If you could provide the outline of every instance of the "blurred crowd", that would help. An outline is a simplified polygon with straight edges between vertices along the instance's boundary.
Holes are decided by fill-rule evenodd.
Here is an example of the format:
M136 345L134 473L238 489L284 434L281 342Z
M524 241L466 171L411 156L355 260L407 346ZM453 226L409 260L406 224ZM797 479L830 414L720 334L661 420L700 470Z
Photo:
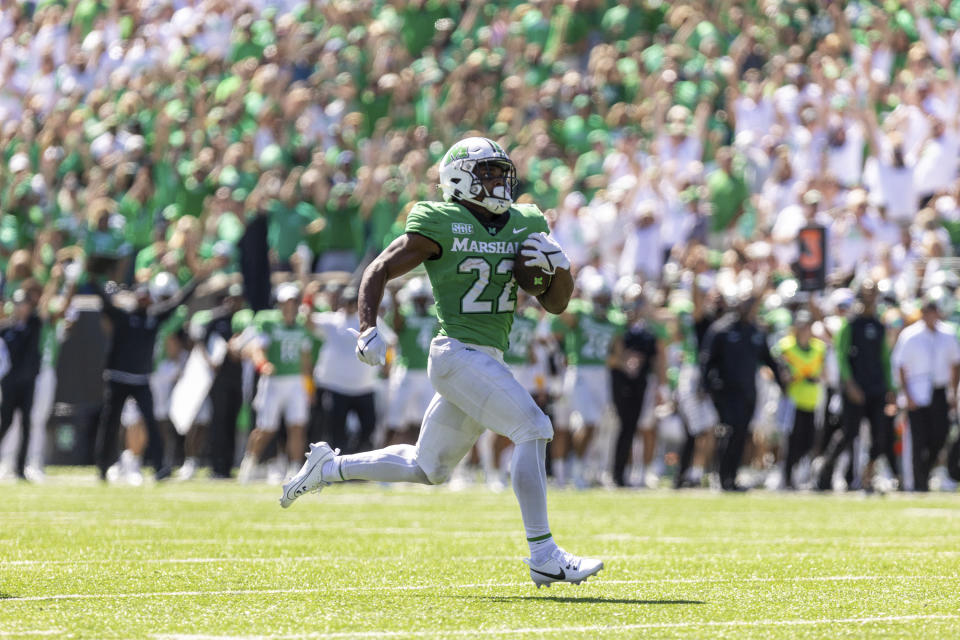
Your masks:
M15 318L19 290L50 327L64 320L61 305L72 293L94 293L109 280L135 291L161 278L185 287L194 274L241 275L250 312L269 311L271 272L305 284L323 273L353 272L403 230L405 212L418 199L438 199L436 162L455 140L474 133L498 140L516 163L524 197L546 211L554 234L578 268L579 297L589 302L593 291L608 288L612 306L634 284L641 287L647 321L674 328L686 304L702 309L747 296L755 302L749 313L772 345L791 332L796 310L811 311L813 332L830 345L839 299L871 282L879 301L879 315L891 349L902 327L922 317L928 297L944 320L957 319L956 251L960 243L960 79L960 4L948 0L869 2L531 0L500 2L413 0L343 2L182 0L0 1L0 257L6 313ZM811 225L825 228L824 288L799 292L796 269L811 247L798 244L798 233ZM644 483L676 464L658 438L637 438ZM677 417L679 377L651 384L657 420ZM785 456L772 436L751 464L766 471ZM540 330L546 351L562 352L563 326ZM684 338L665 329L658 337L667 360ZM776 361L760 388L786 389ZM571 437L568 448L586 456L586 442ZM562 379L563 357L550 370Z

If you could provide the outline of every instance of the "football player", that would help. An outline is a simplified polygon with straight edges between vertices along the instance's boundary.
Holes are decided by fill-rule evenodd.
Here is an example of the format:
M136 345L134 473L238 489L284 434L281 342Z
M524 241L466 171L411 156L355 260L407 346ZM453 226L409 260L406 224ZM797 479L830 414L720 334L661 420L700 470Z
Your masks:
M549 419L504 364L503 356L514 317L516 299L513 266L518 253L526 266L537 266L552 276L550 286L537 299L551 313L563 313L573 289L570 264L560 245L548 235L547 221L537 206L514 203L518 184L515 166L499 144L486 138L472 137L455 144L440 161L439 175L445 202L419 202L409 211L404 234L391 243L365 270L360 287L360 329L355 350L359 359L375 367L384 363L387 346L375 323L386 282L424 264L433 289L441 330L430 346L428 374L436 392L425 414L417 445L397 445L370 452L340 456L324 442L312 444L308 460L298 474L284 486L280 505L287 507L302 494L339 481L357 479L386 482L442 483L486 428L509 438L515 444L511 467L512 485L519 504L531 556L527 561L532 581L539 586L559 581L579 583L603 569L602 561L573 556L556 545L551 534L546 505L545 449L554 432Z
M411 444L416 442L421 420L434 394L427 372L430 342L438 334L439 324L435 312L430 306L432 295L428 282L423 278L418 277L411 280L398 294L402 301L392 313L392 326L397 335L398 354L390 373L389 391L390 405L386 418L387 426L391 433L390 444Z
M585 488L587 484L584 461L598 425L612 405L608 366L615 340L624 333L623 316L612 307L612 291L600 275L594 275L583 284L586 300L578 300L559 316L554 324L555 333L561 338L567 365L563 389L568 418L565 422L570 432L560 432L553 453L554 470L560 482L563 478L566 457L572 452L572 475L576 488Z
M304 317L298 316L300 290L294 283L284 283L278 287L276 296L279 309L260 312L254 320L260 335L251 345L250 357L260 375L254 406L257 411L256 426L249 436L246 452L238 473L238 479L241 483L250 481L262 454L278 429L282 413L287 429L287 452L292 472L299 466L306 444L306 424L308 416L309 396L304 380L311 378L312 360L312 341Z

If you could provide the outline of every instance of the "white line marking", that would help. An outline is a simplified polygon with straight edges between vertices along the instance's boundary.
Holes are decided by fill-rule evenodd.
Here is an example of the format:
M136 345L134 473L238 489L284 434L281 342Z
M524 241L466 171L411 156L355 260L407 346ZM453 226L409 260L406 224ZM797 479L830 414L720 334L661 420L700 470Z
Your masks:
M837 624L863 624L928 620L957 620L960 615L942 614L914 615L805 619L769 620L698 621L667 623L645 623L614 625L603 625L473 630L457 629L426 631L384 631L313 633L290 635L261 635L233 636L182 634L156 634L151 636L160 640L281 640L299 638L333 638L435 637L475 636L479 637L500 636L510 637L523 635L562 634L604 631L627 631L632 630L713 627L744 627L813 626Z
M14 597L0 599L0 605L6 602L17 602L96 599L133 599L137 598L276 594L301 594L334 592L393 591L397 592L412 591L488 588L508 588L529 586L529 582L492 583L455 584L439 583L417 585L330 586L319 588L260 589L203 591L138 592L107 594L62 594ZM760 577L730 578L651 579L641 580L604 580L593 584L612 585L733 583L814 582L834 582L888 580L960 580L960 576L894 575L885 576L881 575L859 576L842 575L838 576L820 576L784 578Z
M84 566L115 565L121 563L159 565L232 563L236 564L253 563L290 563L332 561L362 561L371 563L390 562L409 560L409 555L387 555L377 556L332 553L324 555L267 557L206 557L184 558L107 558L95 560L42 560L38 559L18 560L0 560L0 568L11 566L41 567L50 566ZM813 556L823 557L823 552L759 552L747 550L742 553L753 558L773 558L782 557L801 558ZM625 554L601 554L605 560L647 560L655 558L673 557L674 553L667 551L663 553ZM900 551L898 557L953 557L960 556L960 551L930 550L928 551ZM520 558L519 554L483 555L457 558L459 562L511 561ZM731 557L730 551L720 553L702 553L683 556L688 560L706 559L722 557L727 558Z

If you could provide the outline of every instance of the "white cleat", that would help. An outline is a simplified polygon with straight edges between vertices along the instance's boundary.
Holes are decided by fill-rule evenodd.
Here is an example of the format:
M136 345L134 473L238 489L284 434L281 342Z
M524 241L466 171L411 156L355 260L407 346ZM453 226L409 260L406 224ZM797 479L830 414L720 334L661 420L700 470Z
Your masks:
M24 471L24 476L27 481L36 484L43 484L47 478L42 467L38 465L32 464L31 465L27 465Z
M531 559L525 557L524 561L530 568L530 576L538 589L542 586L549 586L555 582L566 582L574 584L579 584L597 573L604 568L603 562L595 559L581 558L557 548L552 552L550 557L544 564L534 565Z
M322 470L324 463L332 459L339 454L339 449L334 450L325 442L310 443L310 450L306 455L306 460L298 472L287 482L283 486L283 492L279 501L282 508L287 508L298 498L307 492L318 492L331 483L322 480Z
M195 458L187 457L177 473L177 481L189 481L195 476L198 470L198 466Z

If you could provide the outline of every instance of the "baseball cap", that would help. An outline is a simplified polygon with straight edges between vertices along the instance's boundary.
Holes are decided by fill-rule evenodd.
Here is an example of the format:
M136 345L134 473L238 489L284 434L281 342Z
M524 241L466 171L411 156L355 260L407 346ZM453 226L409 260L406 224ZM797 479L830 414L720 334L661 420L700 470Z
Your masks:
M282 304L292 300L297 300L299 297L299 287L293 283L284 283L278 286L276 295L278 304Z

